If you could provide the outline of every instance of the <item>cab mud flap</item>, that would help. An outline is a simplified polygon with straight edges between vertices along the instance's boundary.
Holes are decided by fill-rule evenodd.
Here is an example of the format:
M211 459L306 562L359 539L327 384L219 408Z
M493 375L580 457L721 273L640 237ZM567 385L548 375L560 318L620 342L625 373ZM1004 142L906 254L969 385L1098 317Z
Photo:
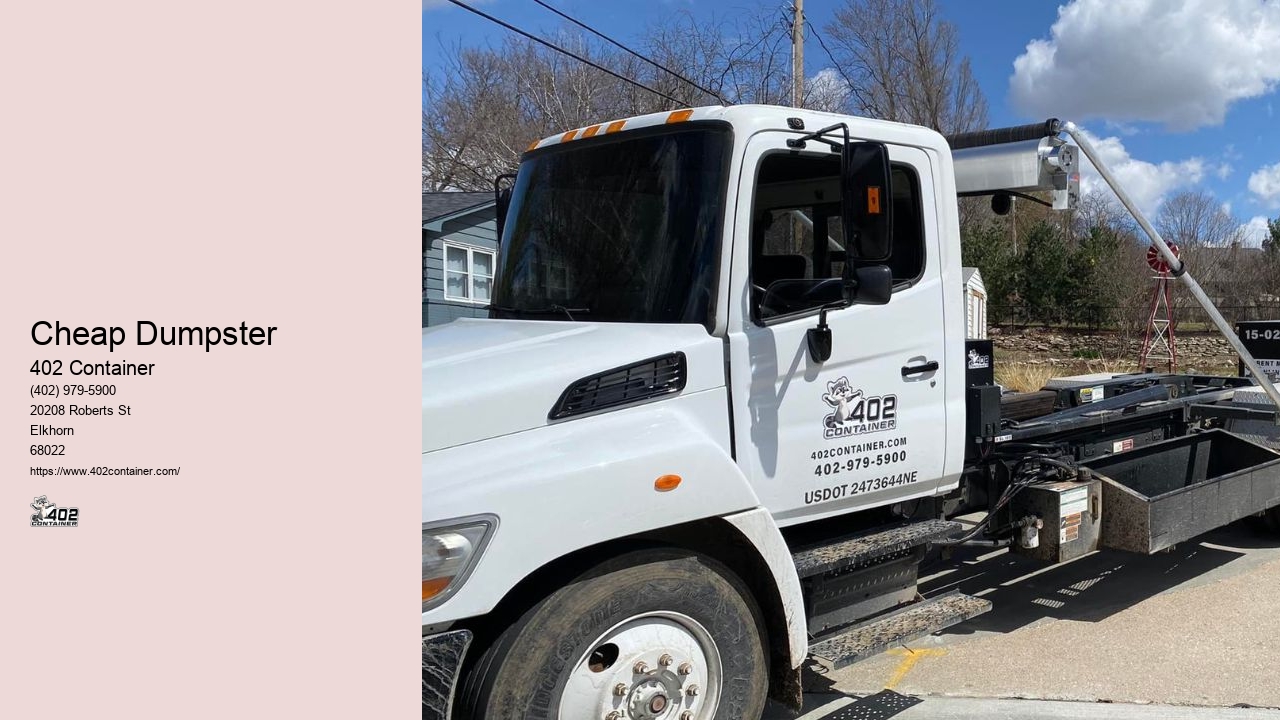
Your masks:
M423 637L422 642L422 720L450 720L454 692L465 653L472 639L472 633L468 630L457 630Z
M1086 468L1102 481L1102 516L1100 546L1150 555L1235 521L1280 505L1280 454L1220 429L1170 440L1090 461Z

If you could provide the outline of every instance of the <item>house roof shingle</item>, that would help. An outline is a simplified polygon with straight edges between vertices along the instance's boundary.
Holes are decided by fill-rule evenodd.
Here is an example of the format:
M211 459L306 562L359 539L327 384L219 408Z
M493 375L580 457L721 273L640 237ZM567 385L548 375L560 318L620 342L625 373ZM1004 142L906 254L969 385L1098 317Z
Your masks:
M463 210L493 202L494 198L493 193L483 192L422 192L422 221L425 226L431 220Z

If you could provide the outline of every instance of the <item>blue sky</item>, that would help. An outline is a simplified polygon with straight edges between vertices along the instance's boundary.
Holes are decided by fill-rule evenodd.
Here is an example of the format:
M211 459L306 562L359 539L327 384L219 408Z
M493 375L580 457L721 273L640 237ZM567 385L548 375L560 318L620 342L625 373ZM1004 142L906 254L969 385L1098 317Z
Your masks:
M1059 3L1022 0L938 0L945 17L957 26L961 45L988 100L991 126L1019 124L1054 116L1075 120L1094 135L1105 159L1146 211L1157 212L1161 201L1177 191L1202 189L1211 192L1245 227L1255 243L1261 236L1263 218L1280 216L1280 83L1280 0L1072 0ZM552 5L623 42L634 39L643 26L678 6L699 16L726 16L743 7L789 6L789 2L745 0L652 0L645 2L547 0ZM438 63L454 42L478 46L502 40L507 31L442 0L423 0L423 69ZM560 27L559 18L529 0L478 0L481 9L522 28L544 35ZM822 28L843 0L805 0L807 20ZM806 43L806 73L813 77L832 64L811 36Z

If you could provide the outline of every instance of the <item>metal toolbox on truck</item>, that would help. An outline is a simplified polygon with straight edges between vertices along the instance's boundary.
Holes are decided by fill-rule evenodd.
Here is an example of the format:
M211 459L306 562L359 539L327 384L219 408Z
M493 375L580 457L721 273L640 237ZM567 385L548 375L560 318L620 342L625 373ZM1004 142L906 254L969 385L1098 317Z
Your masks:
M1089 461L1087 468L1102 481L1103 508L1100 546L1150 554L1280 504L1280 454L1220 429L1151 444L1138 449Z

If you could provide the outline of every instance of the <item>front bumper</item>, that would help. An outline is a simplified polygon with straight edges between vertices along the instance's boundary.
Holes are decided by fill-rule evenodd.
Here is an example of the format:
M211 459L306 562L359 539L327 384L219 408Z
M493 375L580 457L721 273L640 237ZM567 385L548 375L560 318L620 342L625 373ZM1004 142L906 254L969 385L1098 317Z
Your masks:
M472 633L468 630L456 630L422 637L422 720L449 720L453 696L464 655L472 639Z

